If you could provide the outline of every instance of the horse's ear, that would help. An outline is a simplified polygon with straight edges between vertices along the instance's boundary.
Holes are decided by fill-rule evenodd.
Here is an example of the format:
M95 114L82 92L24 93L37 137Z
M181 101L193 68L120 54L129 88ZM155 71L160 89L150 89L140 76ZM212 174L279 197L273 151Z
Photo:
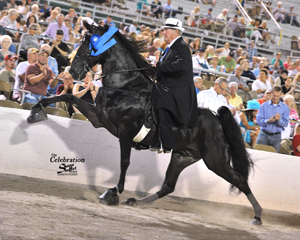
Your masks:
M91 32L92 28L92 26L85 20L83 20L83 24L88 31Z

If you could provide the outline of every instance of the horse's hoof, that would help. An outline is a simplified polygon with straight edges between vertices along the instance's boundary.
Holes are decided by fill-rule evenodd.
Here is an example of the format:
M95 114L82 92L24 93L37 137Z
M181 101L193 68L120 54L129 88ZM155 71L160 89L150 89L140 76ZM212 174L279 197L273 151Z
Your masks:
M128 198L124 203L125 205L132 206L137 206L137 202L135 198Z
M99 202L107 205L118 205L119 203L119 198L117 194L117 189L115 188L109 188L111 189L107 189L103 194L99 196Z
M45 111L46 110L40 109L32 109L28 118L27 117L27 121L29 124L36 123L42 121L44 121L48 119L47 115Z
M262 222L260 217L256 217L256 215L252 221L251 221L250 225L262 225Z

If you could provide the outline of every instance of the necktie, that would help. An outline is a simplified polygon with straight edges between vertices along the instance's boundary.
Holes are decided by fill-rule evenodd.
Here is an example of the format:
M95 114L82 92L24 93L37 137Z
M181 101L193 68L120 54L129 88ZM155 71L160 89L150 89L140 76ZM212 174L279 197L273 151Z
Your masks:
M167 53L169 49L169 47L167 47L163 55L160 60L161 62L163 60Z

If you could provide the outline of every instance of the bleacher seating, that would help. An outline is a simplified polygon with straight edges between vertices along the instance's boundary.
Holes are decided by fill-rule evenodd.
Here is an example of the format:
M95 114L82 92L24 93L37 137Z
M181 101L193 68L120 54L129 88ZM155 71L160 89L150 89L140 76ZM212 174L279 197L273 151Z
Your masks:
M111 15L117 26L121 23L124 23L129 26L133 20L138 20L140 25L144 24L148 26L153 30L158 27L162 26L164 22L164 18L160 19L145 16L141 13L136 13L137 4L138 0L131 0L127 1L121 0L112 0L110 4L106 4L106 6L101 6L82 1L75 0L70 2L63 2L56 0L49 0L50 6L57 6L61 7L63 13L67 13L69 8L75 7L75 9L78 15L83 15L88 11L92 12L94 20L97 22L102 19L106 18L107 15ZM271 20L267 20L267 25L277 44L281 41L281 45L279 46L271 44L265 45L263 42L257 47L259 55L271 59L274 57L276 52L281 52L283 58L289 55L296 56L300 56L300 52L295 54L295 47L292 52L291 45L292 45L291 38L299 28L288 24L279 24L284 29L282 38L280 40L280 30L278 30L275 23ZM248 44L242 39L236 38L230 39L226 39L227 37L222 34L214 34L206 30L188 27L186 24L186 30L183 35L191 40L197 37L201 37L201 43L204 47L208 44L213 45L217 48L222 47L225 42L230 42L232 50L241 47L245 48ZM210 4L206 5L201 2L185 0L172 0L172 6L176 9L179 7L183 7L183 14L177 14L176 17L184 22L184 18L197 6L200 6L200 16L206 14L211 5ZM215 17L222 12L223 8L229 9L228 16L229 19L233 17L237 12L236 6L233 1L223 0L218 0L217 3L213 9L212 15ZM283 2L284 9L288 10L290 5L294 5L296 10L300 4L292 0ZM255 1L246 1L245 8L251 8ZM276 6L277 2L273 1L272 8L273 10ZM42 4L47 0L39 0L38 2ZM167 1L162 1L163 6ZM261 17L261 11L258 15ZM147 4L151 4L150 0Z

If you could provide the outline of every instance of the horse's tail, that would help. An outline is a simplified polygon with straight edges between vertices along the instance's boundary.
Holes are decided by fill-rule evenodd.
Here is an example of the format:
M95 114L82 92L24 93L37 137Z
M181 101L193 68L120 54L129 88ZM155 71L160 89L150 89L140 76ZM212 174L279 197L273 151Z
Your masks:
M228 108L223 106L218 109L218 117L220 120L225 137L230 148L229 154L230 154L232 166L240 175L244 177L247 182L249 173L253 164L253 162L250 157L246 150L243 138L239 127ZM232 184L230 190L234 191L236 187Z

